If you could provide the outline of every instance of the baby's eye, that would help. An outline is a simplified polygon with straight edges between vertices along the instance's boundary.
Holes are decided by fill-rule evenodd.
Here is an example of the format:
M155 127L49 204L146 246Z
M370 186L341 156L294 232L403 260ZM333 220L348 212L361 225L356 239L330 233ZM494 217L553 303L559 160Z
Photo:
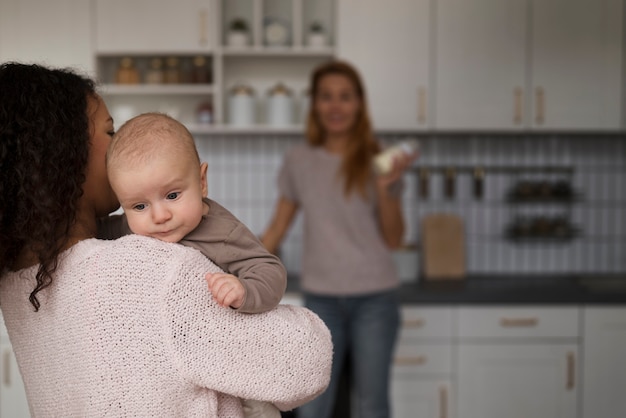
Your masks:
M145 209L146 205L144 204L138 204L134 206L133 205L133 209L137 211L143 211Z
M168 194L167 193L166 199L170 200L174 200L179 196L179 192L172 192Z

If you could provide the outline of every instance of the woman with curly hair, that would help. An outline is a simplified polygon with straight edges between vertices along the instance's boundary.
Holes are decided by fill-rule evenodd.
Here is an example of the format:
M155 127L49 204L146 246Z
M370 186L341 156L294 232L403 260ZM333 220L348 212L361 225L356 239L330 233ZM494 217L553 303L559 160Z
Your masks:
M287 411L310 400L326 389L330 373L332 347L328 330L316 315L302 307L282 306L262 315L245 315L219 305L208 292L204 274L222 271L195 249L134 235L108 241L96 239L97 220L119 207L106 176L105 153L114 132L113 121L93 82L71 71L16 63L0 64L0 281L0 306L24 382L32 417L169 416L243 417L240 397L270 402Z
M388 395L390 366L399 322L399 304L396 293L399 285L390 250L402 244L404 228L401 200L402 184L401 177L417 155L404 155L397 157L389 174L376 174L373 168L373 160L380 147L373 134L368 112L365 89L357 70L347 62L334 61L320 65L313 73L311 79L311 101L306 133L307 143L296 146L287 153L278 178L280 196L273 217L262 239L269 251L275 252L301 207L304 217L304 251L300 283L303 291L305 304L323 319L331 331L335 349L331 382L324 394L298 410L297 418L329 418L335 401L345 357L349 351L351 380L356 386L358 416L362 418L381 418L390 416Z

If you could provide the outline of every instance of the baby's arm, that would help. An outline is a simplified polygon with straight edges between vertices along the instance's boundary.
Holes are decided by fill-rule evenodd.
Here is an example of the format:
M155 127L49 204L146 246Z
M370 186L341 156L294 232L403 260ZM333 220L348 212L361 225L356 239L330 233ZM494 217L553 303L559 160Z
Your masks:
M257 313L269 311L278 305L284 294L286 288L287 278L286 270L278 257L268 252L258 238L240 221L225 209L215 202L211 201L209 216L191 233L182 240L181 244L193 247L197 249L226 272L236 277L244 290L243 303L236 309L241 312L248 313ZM207 275L207 283L212 279Z
M242 305L237 309L241 312L250 313L259 313L268 311L276 307L280 302L286 289L287 273L279 258L268 252L255 235L241 223L229 236L222 251L217 254L217 264L225 270L238 278L245 291L245 296Z

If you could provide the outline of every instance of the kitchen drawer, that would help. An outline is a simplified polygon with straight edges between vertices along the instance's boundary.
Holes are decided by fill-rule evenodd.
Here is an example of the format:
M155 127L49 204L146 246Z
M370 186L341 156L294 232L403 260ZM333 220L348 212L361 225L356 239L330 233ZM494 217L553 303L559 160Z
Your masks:
M428 374L451 374L451 369L452 348L451 344L438 344L420 343L416 341L408 342L400 341L396 348L393 364L393 372L397 375L421 373Z
M453 334L453 312L451 308L441 307L426 308L410 307L402 307L402 322L400 332L400 339L429 337L447 338L451 338Z
M458 309L459 338L492 338L511 337L540 338L579 337L579 309L570 307L560 308L526 306L528 307L462 307Z

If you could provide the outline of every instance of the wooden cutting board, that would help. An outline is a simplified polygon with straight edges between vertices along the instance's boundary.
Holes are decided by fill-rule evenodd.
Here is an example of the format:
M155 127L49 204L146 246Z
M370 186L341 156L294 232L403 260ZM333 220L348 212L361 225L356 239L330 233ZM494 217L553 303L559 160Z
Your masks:
M465 245L465 238L463 220L457 215L441 213L425 215L422 220L421 231L422 231L423 275L425 279L436 280L463 279L466 274Z

